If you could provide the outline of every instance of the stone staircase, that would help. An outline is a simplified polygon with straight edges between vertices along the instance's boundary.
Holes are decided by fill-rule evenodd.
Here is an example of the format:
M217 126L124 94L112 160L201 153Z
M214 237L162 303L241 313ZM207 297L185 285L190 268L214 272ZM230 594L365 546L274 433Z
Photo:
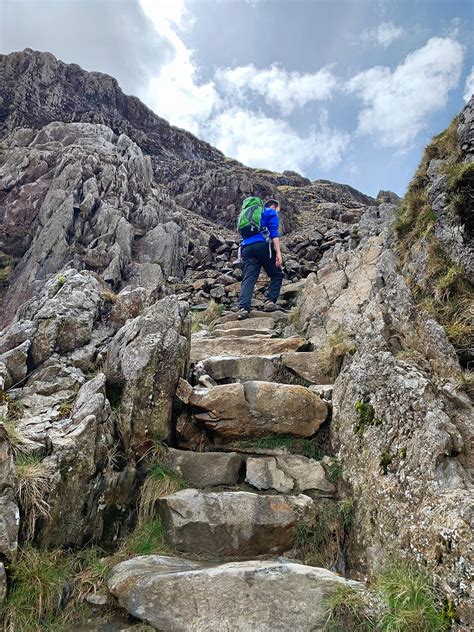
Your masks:
M190 381L181 380L177 392L182 407L176 422L176 448L169 448L164 457L166 467L184 481L188 487L160 498L156 504L156 513L165 528L167 542L173 550L190 558L154 556L154 561L129 561L117 566L109 583L110 590L131 613L163 630L293 630L292 616L286 608L288 590L298 585L299 602L305 613L298 612L299 630L322 630L324 625L324 598L342 584L360 586L329 571L301 565L297 560L297 540L302 528L317 528L319 502L334 498L336 489L326 476L327 458L321 462L302 454L293 454L287 447L298 441L309 443L330 416L332 386L328 377L318 372L316 352L308 351L308 342L294 333L285 312L268 313L253 311L247 320L238 321L234 312L218 318L205 330L192 335ZM185 613L174 608L165 612L163 591L189 590L190 611ZM219 592L220 581L234 585L235 590L221 595L207 595L208 607L204 613L196 601L205 584ZM272 607L259 614L253 611L259 590L267 591L266 581L273 582ZM142 583L149 587L130 596L130 586ZM261 448L269 440L278 447ZM153 598L160 591L163 601Z

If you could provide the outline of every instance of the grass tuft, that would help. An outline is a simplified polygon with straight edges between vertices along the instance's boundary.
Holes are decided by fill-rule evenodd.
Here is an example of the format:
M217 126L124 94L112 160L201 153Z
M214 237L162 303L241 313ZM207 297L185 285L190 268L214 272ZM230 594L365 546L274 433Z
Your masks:
M388 632L443 632L449 629L450 625L442 609L437 606L437 595L433 587L431 578L426 572L415 568L412 564L406 562L390 563L387 568L378 578L376 582L376 589L388 607L388 611L383 617L381 623L381 630Z
M376 629L375 619L370 613L366 597L364 594L348 586L340 586L332 595L326 599L327 614L327 618L324 630L331 632L370 632Z
M21 509L23 518L22 524L25 540L29 540L34 537L35 529L37 520L41 518L46 519L50 516L50 506L47 499L53 488L53 484L52 480L54 473L53 467L35 455L29 454L18 454L15 463L15 468L17 476L17 495Z
M324 374L335 378L341 370L343 360L346 355L355 353L356 349L353 342L343 327L339 326L337 330L327 338L322 348L317 352L318 362Z
M12 450L15 457L17 457L21 454L25 454L31 451L31 449L35 446L34 442L22 434L17 427L15 420L12 419L4 415L0 415L0 424L4 427Z
M276 437L264 437L240 441L237 445L243 449L247 448L268 449L268 450L285 449L292 454L297 454L320 461L323 455L320 448L314 441L307 439L290 437L278 436Z
M33 632L50 629L61 621L60 609L65 596L67 586L72 574L71 561L60 551L41 551L28 546L21 550L18 561L12 569L10 591L1 609L3 621L3 631L8 632Z
M331 458L331 462L328 470L326 476L329 482L336 486L342 475L342 466L338 458L334 456Z
M155 518L138 525L133 532L128 535L122 542L119 552L122 555L130 556L137 555L164 554L170 553L170 549L166 542L165 537L166 531L159 518Z
M141 525L150 521L154 517L156 503L160 497L168 495L180 490L187 486L180 477L170 470L162 462L158 461L152 465L141 489L139 504L138 519L138 524Z

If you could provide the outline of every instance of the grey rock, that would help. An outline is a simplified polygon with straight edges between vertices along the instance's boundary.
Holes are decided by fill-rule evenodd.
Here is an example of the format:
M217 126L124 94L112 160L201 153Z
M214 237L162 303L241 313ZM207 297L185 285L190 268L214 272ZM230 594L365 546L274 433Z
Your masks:
M127 446L132 446L135 452L145 452L152 437L166 438L170 436L171 426L172 399L180 377L185 374L189 345L189 321L176 298L168 297L152 305L140 316L126 323L115 336L108 349L105 371L108 383L119 391L122 408L123 439Z
M306 566L292 562L275 560L236 562L219 565L208 565L181 559L161 556L142 556L123 562L113 568L108 584L110 591L128 612L159 629L168 630L224 630L270 632L294 629L309 632L323 632L327 616L326 598L342 587L358 590L363 588L362 584L345 579L325 569Z
M184 451L169 448L166 453L164 460L165 464L180 477L185 480L186 484L194 488L203 488L221 485L236 485L239 479L239 474L243 464L243 458L240 454L229 452L225 453L211 452L206 452L200 453Z
M157 511L165 526L167 542L176 550L216 558L235 556L241 558L249 558L256 555L281 553L292 548L298 522L313 511L313 501L307 496L288 497L276 496L264 496L247 492L205 492L194 489L186 489L169 496L161 497L157 503Z

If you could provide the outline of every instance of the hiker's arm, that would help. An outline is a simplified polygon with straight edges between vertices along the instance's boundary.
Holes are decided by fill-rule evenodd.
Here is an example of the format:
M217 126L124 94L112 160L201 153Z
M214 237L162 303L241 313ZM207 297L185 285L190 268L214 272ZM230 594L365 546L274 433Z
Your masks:
M282 258L280 246L280 241L279 237L272 238L272 242L276 253L276 259L275 263L277 267L281 267L282 265Z

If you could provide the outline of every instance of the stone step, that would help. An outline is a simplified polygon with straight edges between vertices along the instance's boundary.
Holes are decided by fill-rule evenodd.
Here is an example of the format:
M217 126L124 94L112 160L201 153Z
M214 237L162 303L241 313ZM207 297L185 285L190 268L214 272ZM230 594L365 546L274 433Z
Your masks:
M231 452L198 452L186 451L169 448L164 456L164 464L191 487L202 489L218 486L235 486L243 482L259 490L268 490L285 494L304 492L312 497L329 496L335 494L335 488L326 478L325 470L319 462L301 455L286 454L283 452L269 455L256 453L250 454Z
M331 383L332 379L323 373L319 368L319 360L317 352L290 352L272 356L260 355L233 357L213 357L207 358L201 362L204 370L209 376L217 382L221 381L232 382L238 381L261 380L276 382L296 382L299 377L306 382L320 386ZM282 372L282 368L287 369L286 374Z
M212 338L208 336L201 337L193 337L191 348L190 357L191 362L195 363L210 357L237 357L242 357L256 355L274 355L283 353L296 351L305 348L308 344L306 340L299 336L294 336L286 338L263 338L259 336L246 336L241 338L233 337Z
M286 312L278 310L274 312L268 312L257 310L252 310L249 314L249 318L247 320L260 318L271 319L276 322L281 322L285 323L289 319L289 314ZM238 311L234 312L231 312L220 317L216 319L212 322L212 326L218 326L224 323L233 322L243 322L238 320Z
M276 320L268 316L266 317L255 317L242 320L231 320L219 323L216 320L212 331L218 330L222 331L238 329L268 330L275 329Z
M259 329L249 328L239 327L241 328L229 329L227 330L215 329L210 332L209 336L210 338L239 337L247 337L252 336L256 338L269 338L277 336L277 332L273 329Z
M196 387L192 388L186 381L180 380L176 395L184 403L194 408L192 415L194 420L212 434L216 443L225 443L231 441L269 436L309 437L315 434L327 417L328 407L320 397L305 387L261 381L250 381L242 383L226 384L207 389ZM197 409L203 412L193 412Z
M298 524L304 520L314 522L316 509L313 500L306 495L292 496L268 495L239 491L228 491L210 492L188 488L170 495L159 498L156 504L156 511L162 522L166 533L166 541L176 551L203 556L207 559L217 559L237 557L243 559L261 555L282 553L293 548Z
M120 605L132 615L160 630L195 630L206 631L231 630L235 632L268 632L296 630L300 632L322 632L326 627L328 597L345 586L358 591L365 587L361 583L345 579L328 570L299 564L289 560L279 559L238 562L215 565L175 557L154 555L137 557L120 563L112 569L108 582L109 589Z

